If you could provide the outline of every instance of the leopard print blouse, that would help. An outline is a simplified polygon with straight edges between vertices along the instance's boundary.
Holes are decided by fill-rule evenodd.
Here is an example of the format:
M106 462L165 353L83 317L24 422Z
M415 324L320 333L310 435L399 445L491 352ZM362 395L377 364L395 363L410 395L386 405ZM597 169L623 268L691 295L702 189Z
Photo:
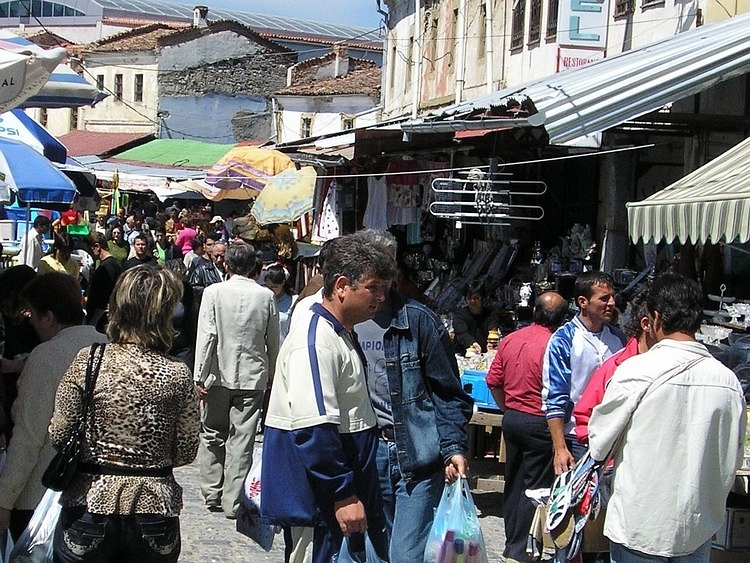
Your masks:
M82 462L141 469L190 464L195 459L199 441L199 409L190 370L186 365L168 356L133 345L107 344L88 415ZM63 492L60 502L65 506L86 506L90 513L122 515L135 514L158 514L177 517L182 507L182 490L172 475L165 477L110 475L92 475L79 472L69 489ZM75 422L82 417L82 402L89 348L80 351L62 379L57 392L54 412L50 427L51 443L58 448L67 442Z

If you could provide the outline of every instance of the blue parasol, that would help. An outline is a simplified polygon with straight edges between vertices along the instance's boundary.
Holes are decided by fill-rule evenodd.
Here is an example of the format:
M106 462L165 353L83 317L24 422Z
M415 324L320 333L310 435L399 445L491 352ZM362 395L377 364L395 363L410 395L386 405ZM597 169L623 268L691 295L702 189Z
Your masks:
M10 192L14 192L18 200L24 204L68 204L72 203L77 193L75 183L59 170L45 157L27 145L0 137L0 178Z

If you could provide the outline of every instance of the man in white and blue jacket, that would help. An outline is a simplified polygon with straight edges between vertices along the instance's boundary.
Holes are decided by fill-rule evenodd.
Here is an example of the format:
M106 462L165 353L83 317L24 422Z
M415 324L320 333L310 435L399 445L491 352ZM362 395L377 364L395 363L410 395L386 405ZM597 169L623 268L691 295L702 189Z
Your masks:
M352 330L353 326L372 317L381 308L395 272L395 263L391 255L363 241L346 236L331 242L329 257L323 267L324 286L323 302L313 305L309 319L292 327L280 350L267 413L263 452L261 513L265 519L284 528L286 562L299 560L307 537L312 536L312 563L330 563L340 551L343 536L350 537L349 550L364 551L363 532L367 532L379 556L387 561L387 543L376 465L378 442L376 417L370 402L365 375L365 360Z
M574 406L583 393L593 372L610 356L624 346L625 337L619 330L609 325L615 308L614 282L608 274L591 270L580 275L575 282L575 292L579 313L555 332L549 342L544 357L542 402L554 447L554 471L559 475L572 467L585 450L577 441L574 434L575 422L572 414Z

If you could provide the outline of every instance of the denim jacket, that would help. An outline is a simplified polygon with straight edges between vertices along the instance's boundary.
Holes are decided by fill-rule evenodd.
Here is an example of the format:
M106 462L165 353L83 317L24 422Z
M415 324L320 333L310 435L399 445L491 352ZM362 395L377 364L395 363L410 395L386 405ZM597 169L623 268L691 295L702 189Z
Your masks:
M392 321L383 338L394 425L394 435L401 475L407 482L438 469L455 454L465 454L467 447L466 427L472 415L473 401L462 388L452 344L443 324L427 307L414 300L405 300L392 292Z

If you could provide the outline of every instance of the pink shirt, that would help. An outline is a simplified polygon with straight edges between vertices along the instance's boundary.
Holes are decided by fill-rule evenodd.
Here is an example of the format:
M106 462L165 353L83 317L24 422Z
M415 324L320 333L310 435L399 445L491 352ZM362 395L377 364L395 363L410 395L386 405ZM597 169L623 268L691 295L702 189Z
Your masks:
M196 238L197 234L196 230L186 227L179 231L175 240L175 246L181 249L183 256L192 250L192 241Z
M588 444L588 425L593 409L602 402L607 384L620 364L627 359L638 354L638 342L636 338L630 338L624 348L607 359L592 375L580 399L576 404L573 413L576 425L575 430L578 441L584 445Z
M552 335L552 331L546 327L535 323L529 326L514 332L503 338L486 377L486 382L489 388L501 388L504 392L506 408L538 416L544 416L542 409L542 371L543 359L547 344Z

